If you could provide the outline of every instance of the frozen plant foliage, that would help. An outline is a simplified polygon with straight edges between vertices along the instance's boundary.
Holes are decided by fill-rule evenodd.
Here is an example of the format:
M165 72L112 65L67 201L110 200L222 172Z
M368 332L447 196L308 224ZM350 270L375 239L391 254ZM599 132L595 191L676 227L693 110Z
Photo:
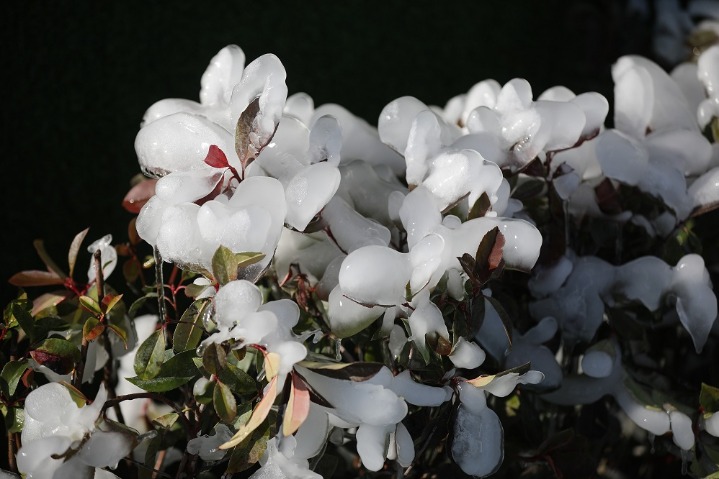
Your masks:
M613 129L604 128L610 102L597 92L576 93L559 84L535 96L528 80L483 80L439 109L407 95L388 102L375 127L336 104L318 105L305 92L288 95L285 67L270 53L247 64L241 48L228 45L214 56L202 77L199 102L166 98L149 107L135 143L141 170L150 178L134 186L122 204L139 216L128 228L128 242L113 245L109 235L89 245L89 253L100 252L101 264L90 266L87 282L74 279L73 270L86 230L72 240L67 273L36 243L48 271L24 271L10 278L14 286L61 286L30 301L24 292L6 308L0 339L6 363L0 372L0 406L13 444L22 429L16 466L28 477L111 477L107 467L132 478L141 470L178 477L306 478L385 475L394 469L410 479L451 471L481 478L501 470L506 478L535 473L521 468L531 462L539 474L592 476L633 451L645 465L652 460L641 431L660 436L661 450L681 456L689 474L702 478L718 472L704 460L719 431L719 392L708 375L717 346L714 237L705 215L719 204L716 47L697 47L698 62L667 73L648 59L625 55L611 69L615 84ZM585 417L622 418L622 429L597 423L587 432ZM121 271L128 291L121 294L105 281L113 270ZM570 474L558 457L586 457Z

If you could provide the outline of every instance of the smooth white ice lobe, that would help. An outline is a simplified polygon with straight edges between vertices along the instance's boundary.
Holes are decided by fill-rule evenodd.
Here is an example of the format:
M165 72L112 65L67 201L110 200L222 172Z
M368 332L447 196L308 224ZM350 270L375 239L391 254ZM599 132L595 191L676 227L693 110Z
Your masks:
M366 161L374 166L385 165L389 167L394 175L404 176L405 163L401 156L391 148L380 140L380 134L376 129L341 106L336 104L326 104L318 107L313 114L309 125L314 125L319 118L329 115L336 119L342 134L342 146L340 154L343 164L358 159Z
M616 128L636 138L644 137L648 128L655 132L667 129L676 129L695 130L697 126L695 115L688 107L684 96L677 84L659 66L647 59L637 56L623 56L612 66L612 76L614 80L615 112L614 122Z
M407 339L413 340L421 350L426 349L425 335L430 334L436 334L449 341L449 334L441 312L434 302L427 300L419 304L414 310L409 317L409 324L412 335Z
M605 176L627 184L635 186L649 194L662 199L664 203L674 211L677 218L685 218L690 213L692 206L687 196L686 181L682 172L672 164L662 159L661 155L656 155L650 162L650 152L647 147L647 142L643 143L617 130L609 130L600 135L596 142L596 152L599 163Z
M602 321L605 303L612 304L615 298L640 301L647 308L654 311L661 307L668 298L676 298L675 306L681 322L690 335L697 351L701 351L717 314L717 303L702 257L691 254L682 258L674 269L656 257L642 257L620 266L613 266L596 257L583 257L576 260L572 271L564 285L550 296L530 304L530 313L536 318L552 316L558 319L567 337L579 340L590 341Z
M234 86L241 80L244 69L245 59L244 52L236 45L229 45L220 50L211 60L201 79L200 101L202 105L210 106L221 105L225 107L229 104Z
M451 396L445 389L426 385L414 381L409 370L407 370L395 376L388 387L408 403L418 406L427 407L436 407L448 400Z
M279 239L286 212L282 185L275 178L261 177L250 177L240 183L229 201L220 199L207 201L201 206L187 202L163 208L161 201L154 198L143 207L138 222L138 231L143 239L157 246L163 259L189 266L198 265L211 271L211 260L217 248L222 245L235 252L255 251L264 253L266 257L252 268L252 273L262 270L269 262ZM159 207L162 212L154 212ZM151 237L156 230L156 238ZM160 217L159 226L155 223Z
M405 96L391 102L383 108L378 121L378 128L380 140L405 157L413 127L433 134L429 137L434 141L434 128L431 124L431 121L425 112L419 121L419 127L415 121L420 113L427 111L436 118L436 124L439 129L439 140L435 142L447 146L460 136L460 131L458 127L446 123L441 117L430 111L429 107L419 100L410 96Z
M232 328L246 315L255 312L262 305L262 295L259 289L249 281L241 280L237 281L232 281L220 288L214 298L215 310L215 322L219 327Z
M287 208L286 222L298 230L303 231L316 214L327 204L334 195L340 183L341 177L337 167L329 163L324 162L313 164L301 170L290 180L285 189Z
M356 301L368 304L393 305L400 304L405 301L405 287L408 283L412 272L410 263L407 259L407 255L383 246L366 246L351 253L343 262L339 275L339 283L343 293Z
M558 290L566 280L571 273L573 268L572 260L566 256L562 256L556 263L550 266L539 265L534 269L531 277L528 282L528 288L532 295L539 298L547 296Z
M115 432L95 431L95 424L107 397L106 389L102 385L94 402L90 405L79 407L73 401L68 390L58 383L49 383L34 390L27 397L25 403L25 424L21 435L23 446L17 453L17 467L26 477L40 479L59 474L63 477L80 477L90 467L115 467L118 461L130 452L132 443L130 436ZM90 439L83 443L78 452L65 461L51 458L52 454L63 454L72 447L78 448L79 441L83 440L88 434Z
M337 119L329 115L325 115L317 119L314 123L311 130L309 138L309 153L313 163L327 160L330 165L338 166L341 158L342 134Z
M241 115L253 100L259 97L259 112L253 121L250 136L250 151L256 156L272 137L280 121L287 96L287 87L285 83L286 73L281 61L274 55L266 54L252 61L244 70L240 82L234 86L230 103L230 110L231 124L235 125Z
M611 372L613 368L613 359L606 351L595 351L588 351L582 358L581 363L582 370L589 376L595 378L600 378L607 377Z
M203 461L220 461L225 455L227 451L219 449L220 445L226 442L234 435L226 425L219 423L213 428L213 434L199 436L188 441L187 448L187 452L194 455L199 455Z
M460 405L458 409L454 427L454 434L451 452L454 460L466 474L481 477L488 476L498 469L503 459L503 428L497 415L487 405L484 391L465 384L461 386L460 395Z
M145 173L157 177L176 171L185 171L207 167L203 162L211 145L217 145L230 159L234 151L233 137L226 129L203 116L184 112L178 112L171 115L163 117L146 125L139 131L135 141L135 148L141 168Z
M284 109L284 114L295 118L305 125L310 125L312 116L314 112L314 102L311 96L305 93L301 92L292 95L287 98Z
M384 308L377 306L368 307L358 303L342 295L341 289L337 285L329 295L328 302L328 316L332 332L340 338L350 337L366 328L381 316L384 312Z
M332 412L348 422L356 424L367 424L371 426L384 426L397 424L404 418L407 412L407 403L388 387L392 381L392 373L385 368L373 378L362 382L356 382L330 378L320 375L298 365L297 368L313 389L328 401L333 407Z
M530 362L532 370L540 371L544 375L544 379L541 383L541 388L553 388L559 386L562 380L563 374L554 354L543 344L553 338L558 328L557 321L551 317L547 317L523 334L516 330L513 332L511 348L504 362L504 368L515 368ZM508 343L502 326L500 324L502 339L502 347L506 348ZM479 336L484 332L480 329Z
M695 437L693 432L692 421L687 415L679 411L676 410L669 412L669 416L673 435L673 442L681 449L685 451L691 450L695 443Z
M310 233L299 233L284 227L276 250L273 262L279 279L283 280L290 271L290 264L298 265L302 274L308 274L310 281L325 280L325 276L333 272L328 268L333 262L346 256L327 236L324 232ZM326 289L322 288L324 300L337 283L337 275L339 268L334 272L334 278L328 276L325 282L325 286L332 286Z
M545 95L537 101L532 101L531 85L524 79L513 79L502 87L493 106L488 105L481 105L469 114L466 121L467 127L471 133L485 132L494 134L500 141L500 147L510 153L504 163L515 168L521 167L543 152L553 151L572 147L582 138L586 138L595 134L601 126L608 109L607 99L596 93L589 93L576 96L568 90L564 89L561 95L552 93Z
M391 236L389 229L376 221L365 217L356 211L343 199L339 197L331 199L322 212L322 219L327 225L338 245L343 250L349 253L362 247L372 245L385 246L389 244Z
M712 287L708 272L701 256L694 254L683 256L674 269L671 286L671 291L676 297L676 309L682 324L691 336L697 353L701 352L717 315L717 300Z
M475 343L472 341L468 341L461 337L460 337L449 357L456 368L473 369L480 366L484 361L486 357L486 353Z
M99 250L101 257L101 267L104 278L107 278L114 270L117 264L118 258L117 252L111 243L112 241L112 235L108 234L90 244L86 250L92 255ZM95 268L94 261L91 260L88 270L88 282L91 282L95 280Z
M719 437L719 413L715 412L714 413L710 413L704 416L703 421L704 428L706 432L715 437Z
M719 46L712 46L700 55L697 63L698 69L698 77L704 86L708 98L704 100L700 103L697 115L700 126L704 129L713 118L719 116Z
M385 452L387 449L387 442L390 431L393 429L392 425L380 426L373 426L366 424L359 425L356 435L357 445L357 451L361 459L364 466L371 471L378 471L384 465L385 457Z
M290 372L294 364L304 359L307 353L305 346L293 333L292 328L298 323L300 311L297 304L287 299L272 301L262 305L262 296L258 287L246 280L237 280L228 283L221 288L215 296L215 321L219 330L203 341L203 345L218 343L232 339L237 341L237 347L249 344L261 344L270 352L276 353L280 356L279 373L284 375Z
M295 452L298 445L297 440L292 436L287 437L283 437L278 446L278 437L270 439L267 443L267 447L260 461L262 467L251 476L250 479L321 479L320 475L315 473L309 469L309 465L307 458L299 457Z
M392 226L392 218L390 217L388 205L392 194L396 192L406 193L408 189L398 182L391 182L381 178L368 162L360 160L356 160L340 166L341 182L336 194L342 198L360 214L366 217L375 219L387 227Z
M693 208L710 208L719 203L719 167L715 167L703 174L692 183L688 190L688 195Z

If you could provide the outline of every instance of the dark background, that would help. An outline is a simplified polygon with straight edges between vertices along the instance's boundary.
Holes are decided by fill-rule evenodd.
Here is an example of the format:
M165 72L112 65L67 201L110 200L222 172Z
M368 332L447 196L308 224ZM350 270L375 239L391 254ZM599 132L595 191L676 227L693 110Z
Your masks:
M286 66L289 92L307 91L317 103L337 102L374 124L383 106L398 96L413 95L430 104L442 104L484 78L496 78L501 84L518 75L529 79L536 96L547 87L562 83L577 92L596 90L611 98L610 65L623 53L647 53L648 31L646 23L628 15L623 1L501 0L474 2L423 1L261 2L4 2L0 9L3 90L2 101L3 188L2 295L3 304L17 292L5 279L21 269L43 269L32 247L32 239L42 238L61 266L66 267L66 251L75 233L91 225L90 240L111 232L117 241L124 241L130 215L119 206L133 175L139 172L133 145L143 112L155 101L169 97L198 99L200 77L212 56L229 42L241 45L249 61L266 52L276 53Z

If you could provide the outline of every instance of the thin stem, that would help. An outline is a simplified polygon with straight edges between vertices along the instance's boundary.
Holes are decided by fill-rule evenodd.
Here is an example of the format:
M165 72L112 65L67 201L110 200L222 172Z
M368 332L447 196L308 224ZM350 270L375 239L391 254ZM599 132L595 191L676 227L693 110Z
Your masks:
M104 298L104 277L101 260L102 260L101 254L101 250L99 249L93 253L93 258L95 274L95 278L96 286L98 297L98 303L101 304Z
M9 468L11 472L17 472L17 468L16 464L14 442L13 433L7 433L8 449L8 460Z

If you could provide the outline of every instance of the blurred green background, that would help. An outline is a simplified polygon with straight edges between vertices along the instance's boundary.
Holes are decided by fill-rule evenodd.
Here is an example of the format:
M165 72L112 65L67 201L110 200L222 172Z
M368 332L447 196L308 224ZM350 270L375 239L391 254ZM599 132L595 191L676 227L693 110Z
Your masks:
M267 51L278 55L286 67L289 92L307 91L317 103L337 102L374 124L384 104L401 95L413 95L430 104L444 105L449 98L468 89L481 79L494 78L502 83L518 75L529 79L537 96L545 88L562 83L577 92L596 90L611 98L610 64L622 53L647 53L648 26L627 13L625 2L616 0L576 1L375 1L351 1L223 2L6 2L0 7L3 81L2 135L5 154L2 267L1 271L3 304L16 293L5 279L21 269L43 268L32 247L32 240L41 237L63 267L69 243L77 232L91 225L90 240L111 232L117 240L124 240L130 215L119 206L132 176L139 172L133 145L142 115L153 102L168 97L198 99L200 77L211 57L227 43L239 44L250 61Z

